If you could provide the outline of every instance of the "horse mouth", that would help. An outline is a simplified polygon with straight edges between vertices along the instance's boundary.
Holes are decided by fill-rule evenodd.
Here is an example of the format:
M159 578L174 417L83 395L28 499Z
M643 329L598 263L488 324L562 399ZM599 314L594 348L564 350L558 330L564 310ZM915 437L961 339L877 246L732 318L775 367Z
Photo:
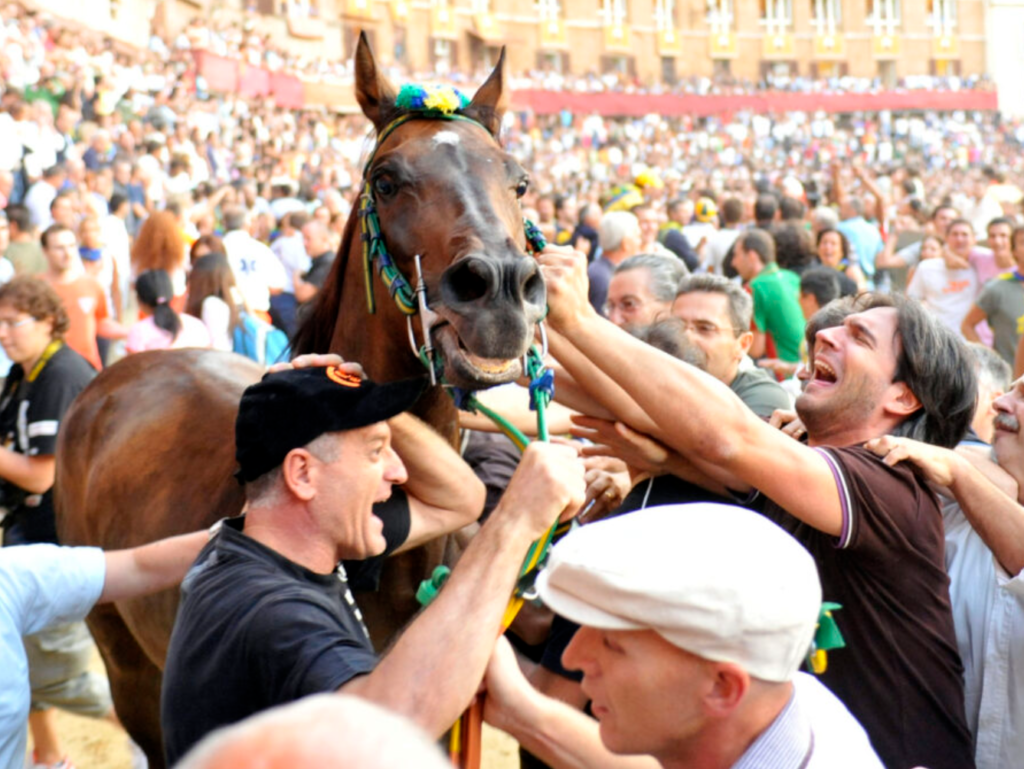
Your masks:
M505 359L486 358L475 354L468 350L457 332L451 324L434 327L434 336L443 356L444 366L444 378L448 384L465 389L477 390L517 380L522 371L522 366L519 358Z

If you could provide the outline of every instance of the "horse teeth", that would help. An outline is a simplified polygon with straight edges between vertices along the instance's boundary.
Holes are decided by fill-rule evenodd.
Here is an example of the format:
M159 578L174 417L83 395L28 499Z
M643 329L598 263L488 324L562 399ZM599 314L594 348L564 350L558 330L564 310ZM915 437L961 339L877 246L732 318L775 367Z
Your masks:
M484 359L469 355L470 360L474 366L485 373L496 374L503 373L511 368L514 362L513 360L504 360Z

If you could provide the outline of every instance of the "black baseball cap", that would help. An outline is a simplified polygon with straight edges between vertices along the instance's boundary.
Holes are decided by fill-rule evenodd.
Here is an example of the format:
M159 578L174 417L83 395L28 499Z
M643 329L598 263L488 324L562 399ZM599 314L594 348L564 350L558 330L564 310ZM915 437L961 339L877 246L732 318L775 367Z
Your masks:
M386 420L409 409L426 389L426 378L420 378L381 384L360 378L336 366L293 369L265 375L261 381L247 388L243 394L235 426L237 471L235 475L240 483L250 482L280 465L291 450L305 446L324 433L356 429Z

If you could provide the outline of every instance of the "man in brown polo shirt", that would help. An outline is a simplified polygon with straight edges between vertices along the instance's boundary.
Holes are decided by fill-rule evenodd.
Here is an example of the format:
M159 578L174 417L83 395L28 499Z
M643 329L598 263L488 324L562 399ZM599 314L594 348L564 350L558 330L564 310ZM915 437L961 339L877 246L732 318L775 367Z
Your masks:
M870 439L889 434L904 435L951 447L963 437L973 414L976 383L964 344L934 321L919 305L897 297L865 296L840 325L818 331L814 341L814 371L796 407L807 429L808 445L799 444L750 413L726 386L695 368L644 345L596 315L586 303L585 257L568 249L550 248L539 258L547 281L551 327L589 358L633 400L619 407L615 416L634 429L652 436L676 453L674 469L713 490L765 495L765 514L791 532L816 558L825 599L843 604L838 620L849 647L833 654L823 680L865 727L878 754L889 769L959 769L974 767L972 743L964 715L962 667L956 646L943 559L943 524L936 497L910 468L889 467L862 446Z

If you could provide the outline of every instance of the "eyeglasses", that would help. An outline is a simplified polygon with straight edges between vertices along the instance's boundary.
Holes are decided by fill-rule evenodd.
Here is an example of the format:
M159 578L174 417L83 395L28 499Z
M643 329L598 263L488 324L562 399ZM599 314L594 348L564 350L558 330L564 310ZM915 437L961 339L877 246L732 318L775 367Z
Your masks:
M702 337L709 338L717 336L725 330L730 330L736 335L742 334L742 329L737 329L730 327L724 329L709 321L689 321L678 319L681 329L685 331L692 329L695 334Z
M37 320L34 317L30 316L20 320L13 321L15 320L0 319L0 331L5 329L10 330L23 327Z

